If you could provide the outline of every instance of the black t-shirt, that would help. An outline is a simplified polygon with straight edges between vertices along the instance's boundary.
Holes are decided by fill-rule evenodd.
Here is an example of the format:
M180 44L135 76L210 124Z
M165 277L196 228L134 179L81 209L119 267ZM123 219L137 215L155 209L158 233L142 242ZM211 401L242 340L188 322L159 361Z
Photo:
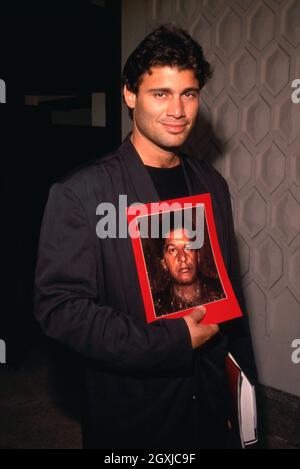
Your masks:
M181 164L171 168L159 168L145 165L152 179L154 185L159 196L161 200L167 200L185 197L189 197L189 192L184 173L183 169Z

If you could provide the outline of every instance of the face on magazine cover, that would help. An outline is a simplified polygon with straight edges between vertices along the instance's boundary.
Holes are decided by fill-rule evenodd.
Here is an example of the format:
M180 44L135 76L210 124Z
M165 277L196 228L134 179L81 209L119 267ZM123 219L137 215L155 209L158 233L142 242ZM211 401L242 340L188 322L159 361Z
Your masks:
M158 316L183 310L220 299L225 296L218 278L210 278L202 273L200 268L201 262L201 253L204 249L192 249L191 246L193 239L185 228L181 227L170 230L165 240L162 251L161 266L168 279L167 283L163 289L154 296L154 303L157 317Z
M174 284L180 285L191 286L196 285L198 281L197 276L198 265L200 260L200 254L199 250L191 249L190 244L191 244L191 240L186 229L178 228L169 233L168 237L166 240L163 252L162 266L170 275Z

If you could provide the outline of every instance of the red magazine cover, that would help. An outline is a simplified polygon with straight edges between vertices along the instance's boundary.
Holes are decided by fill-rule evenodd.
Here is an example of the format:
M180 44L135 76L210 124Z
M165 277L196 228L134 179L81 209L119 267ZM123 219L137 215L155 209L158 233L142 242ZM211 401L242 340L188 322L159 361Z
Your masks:
M135 205L127 208L127 216L140 286L144 304L147 321L151 322L163 318L176 318L189 314L196 306L205 305L206 314L203 320L203 324L223 322L241 316L242 314L228 277L220 249L216 231L210 193L184 198L147 204Z

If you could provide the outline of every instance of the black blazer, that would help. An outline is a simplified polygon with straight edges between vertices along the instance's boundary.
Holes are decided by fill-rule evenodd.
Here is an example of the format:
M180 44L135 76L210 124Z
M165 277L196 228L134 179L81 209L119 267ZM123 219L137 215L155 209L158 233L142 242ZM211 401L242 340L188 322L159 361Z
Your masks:
M36 316L46 334L62 342L86 358L83 425L85 446L100 448L125 448L198 447L204 444L203 435L209 434L208 425L212 426L212 435L224 420L224 359L229 348L239 356L238 358L251 373L255 369L246 320L236 320L226 324L220 333L205 346L193 353L188 329L183 319L163 319L150 325L146 322L130 239L99 239L96 234L96 226L99 219L96 212L99 202L111 202L118 208L120 194L127 194L129 204L136 202L146 203L160 200L151 179L134 147L128 137L117 151L97 161L55 185L51 189L43 220L36 272ZM241 307L245 311L239 276L229 191L226 182L218 172L205 162L183 158L182 162L190 194L197 194L204 189L211 194L220 246L229 275Z

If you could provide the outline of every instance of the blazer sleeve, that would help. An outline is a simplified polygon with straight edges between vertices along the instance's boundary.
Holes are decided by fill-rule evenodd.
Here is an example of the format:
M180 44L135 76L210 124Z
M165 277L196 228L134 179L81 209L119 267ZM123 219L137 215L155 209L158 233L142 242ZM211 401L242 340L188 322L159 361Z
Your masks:
M222 329L227 332L229 340L229 351L234 355L244 371L253 382L257 383L257 373L252 343L247 310L242 287L241 279L239 258L235 234L233 217L229 189L226 181L224 180L225 191L227 230L227 235L229 250L229 257L228 274L234 291L240 306L243 313L243 317L224 323Z
M193 355L189 331L183 319L161 320L158 328L156 324L144 324L134 318L134 314L126 314L96 300L102 296L98 286L104 284L104 279L99 279L102 269L97 263L96 246L93 232L86 213L80 199L65 182L52 186L44 215L41 232L35 280L35 315L45 333L50 337L58 340L86 357L97 360L100 365L118 371L151 373L191 368Z

